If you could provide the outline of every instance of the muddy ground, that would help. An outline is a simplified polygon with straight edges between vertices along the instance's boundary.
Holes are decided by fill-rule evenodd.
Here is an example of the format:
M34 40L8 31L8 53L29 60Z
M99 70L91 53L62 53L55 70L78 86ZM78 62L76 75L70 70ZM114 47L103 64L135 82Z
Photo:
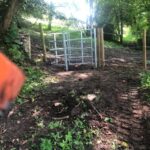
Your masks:
M28 140L36 133L42 136L48 132L46 128L39 130L36 126L35 116L42 117L44 121L44 124L48 124L52 120L63 120L68 122L76 117L86 113L86 120L91 128L100 130L101 134L93 140L93 146L90 150L111 150L113 141L119 145L118 149L145 150L150 150L150 105L141 99L139 74L142 68L140 63L138 64L131 62L125 62L118 59L112 59L107 62L105 67L98 70L88 67L83 66L71 68L71 71L66 72L63 68L58 68L48 65L40 66L43 71L47 73L47 75L44 80L47 85L40 90L34 101L30 100L25 100L26 102L20 105L15 105L10 113L7 116L0 119L0 134L1 150L8 150L14 147L19 150L29 149L30 146ZM80 105L80 100L85 98L86 96L89 101L87 103L88 107L84 108ZM71 92L79 98L78 102L77 100L69 95L67 94ZM54 104L59 104L63 103L66 108Z

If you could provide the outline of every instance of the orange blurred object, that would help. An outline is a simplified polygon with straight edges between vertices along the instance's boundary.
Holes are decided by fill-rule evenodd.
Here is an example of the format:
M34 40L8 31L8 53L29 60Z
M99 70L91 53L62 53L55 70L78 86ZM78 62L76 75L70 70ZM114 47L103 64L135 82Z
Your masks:
M19 93L19 92L21 89L25 80L25 77L22 71L12 62L7 58L4 54L0 53L0 109L6 109L9 103L15 99Z

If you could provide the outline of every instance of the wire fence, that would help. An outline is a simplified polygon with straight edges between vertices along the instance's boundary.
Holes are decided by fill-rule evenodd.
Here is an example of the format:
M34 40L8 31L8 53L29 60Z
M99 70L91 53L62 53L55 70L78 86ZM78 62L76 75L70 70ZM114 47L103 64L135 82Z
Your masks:
M116 61L123 63L131 62L132 63L141 63L143 60L143 43L142 39L143 37L142 32L138 32L136 33L140 35L140 42L133 42L125 44L119 44L118 40L117 42L111 41L107 43L106 41L104 42L103 38L99 37L99 33L97 32L96 34L96 29L92 30L94 31L90 30L72 31L66 34L65 32L59 33L51 33L49 36L49 51L48 52L51 60L51 64L57 64L64 65L66 66L66 70L68 70L68 66L74 64L90 64L95 64L96 67L99 62L102 64L99 60L96 59L100 59L98 55L97 57L97 51L99 54L99 47L96 51L97 46L100 47L102 46L100 44L104 43L102 47L106 48L105 49L105 61L110 63ZM104 32L104 37L105 39L105 35L111 35L115 37L119 37L117 40L119 39L121 35L112 33ZM150 50L150 35L146 35L148 41L149 41L147 45L147 50ZM148 51L147 54L148 62L150 62L150 51ZM101 38L100 40L98 39Z
M124 44L120 44L116 42L116 44L113 43L113 41L111 45L110 42L104 44L105 52L105 59L106 63L112 63L116 62L121 63L134 63L139 64L143 63L143 55L144 57L143 48L143 34L140 32L138 32L136 33L140 35L140 37L139 41L131 42ZM150 35L147 35L146 38L147 43L146 48L148 50L147 53L147 64L150 64ZM110 33L104 32L104 37L105 39L105 35L110 35L116 37L118 37L122 35Z

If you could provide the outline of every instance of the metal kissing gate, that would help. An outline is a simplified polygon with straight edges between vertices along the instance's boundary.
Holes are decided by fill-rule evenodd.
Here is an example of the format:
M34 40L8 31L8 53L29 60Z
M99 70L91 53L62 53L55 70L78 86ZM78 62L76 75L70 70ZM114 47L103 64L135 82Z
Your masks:
M53 56L52 61L53 59L52 64L60 65L64 65L66 69L66 71L68 71L70 65L75 65L80 64L78 65L85 64L90 64L95 66L96 68L97 66L97 52L96 33L96 29L91 29L89 30L75 31L59 33L51 33L50 36L50 49L51 53Z

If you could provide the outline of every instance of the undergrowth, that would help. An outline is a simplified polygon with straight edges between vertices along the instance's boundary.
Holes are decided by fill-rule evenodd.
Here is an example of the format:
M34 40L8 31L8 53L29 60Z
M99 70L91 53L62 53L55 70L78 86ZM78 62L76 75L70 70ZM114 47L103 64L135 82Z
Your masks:
M19 65L23 65L25 60L25 59L27 56L24 51L23 48L20 44L19 35L18 29L15 23L13 23L11 27L7 33L4 38L4 41L6 49L4 52L11 60Z
M141 85L142 93L144 97L144 101L145 100L149 102L150 102L150 71L145 71L147 72L142 72L140 75L141 81Z
M141 78L141 84L142 88L146 89L150 89L150 71L146 71L148 72L144 72L140 74Z
M47 128L48 128L49 132L44 137L40 137L38 138L39 144L31 144L32 146L31 150L39 149L42 150L81 150L85 150L90 146L92 145L92 140L95 134L93 130L89 128L87 124L84 120L78 118L74 120L70 123L69 124L62 121L54 121L50 122Z
M38 69L31 66L29 68L29 66L27 67L23 67L23 69L25 73L26 77L26 81L23 88L22 89L20 96L17 98L16 102L20 104L24 102L24 98L28 99L32 99L32 101L34 101L34 97L39 93L37 91L43 86L42 79L42 78L44 75L44 73Z
M16 22L14 22L11 27L4 39L4 43L5 43L7 49L4 52L9 58L21 68L22 68L23 72L25 73L26 79L24 86L22 89L22 90L16 101L18 104L23 103L24 100L25 99L20 97L32 98L31 99L36 95L36 90L40 88L42 85L42 78L44 74L41 70L31 65L29 61L28 57L26 53L23 49L23 48L20 44L19 33L18 29L15 23Z

